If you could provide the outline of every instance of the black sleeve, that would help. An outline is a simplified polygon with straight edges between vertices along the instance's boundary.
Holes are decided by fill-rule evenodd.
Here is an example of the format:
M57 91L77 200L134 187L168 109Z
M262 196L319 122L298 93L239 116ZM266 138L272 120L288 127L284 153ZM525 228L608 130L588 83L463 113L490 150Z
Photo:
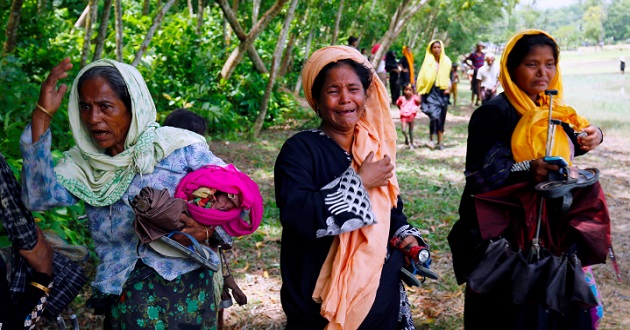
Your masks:
M10 295L8 292L8 285L6 288L6 292L2 292L2 301L0 316L0 323L4 324L6 329L20 329L24 328L24 323L26 319L30 317L31 312L37 307L43 310L47 299L41 299L47 296L44 291L32 285L27 285L25 292L22 293L16 302L12 304L10 301ZM46 287L51 283L51 277L43 273L34 273L29 282L34 282ZM3 286L2 290L5 291Z
M399 195L396 207L392 208L391 213L390 228L389 236L390 240L400 228L409 225L408 220L404 212L404 204L402 199Z
M574 147L574 155L576 156L580 156L586 154L588 151L581 149L579 144L577 140L577 134L576 134L574 129L570 127L570 125L564 122L563 121L561 125Z
M466 165L466 179L472 193L477 193L495 189L513 183L524 181L529 178L529 172L510 172L511 166L515 163L511 149L511 139L514 127L518 121L515 114L510 113L511 109L506 109L493 103L479 108L473 113L469 125L469 132L467 144Z
M327 166L317 160L326 157L317 154L318 150L309 149L309 145L303 141L289 139L283 146L275 164L274 173L277 206L280 210L280 218L283 228L297 235L300 239L311 240L327 236L332 236L351 231L375 223L375 218L371 208L369 197L357 173L350 167L338 167L343 171L330 176L328 172L335 172L337 167L331 168L322 168ZM329 167L336 161L329 158Z
M32 285L27 285L25 291L17 302L15 309L15 315L19 315L22 320L24 320L28 314L32 313L31 312L45 294L43 290ZM51 277L46 274L42 273L34 273L29 282L34 282L39 284L47 288L51 281Z

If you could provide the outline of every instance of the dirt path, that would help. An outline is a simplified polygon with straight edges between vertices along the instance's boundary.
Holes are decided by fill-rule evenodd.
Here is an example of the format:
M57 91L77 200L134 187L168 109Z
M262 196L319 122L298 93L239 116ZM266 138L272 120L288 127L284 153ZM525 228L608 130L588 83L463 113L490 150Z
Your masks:
M627 140L620 134L606 133L605 143L596 150L578 160L577 165L583 168L596 167L602 171L600 181L605 191L612 220L612 238L621 274L626 282L620 283L617 279L610 261L604 265L593 266L605 307L605 313L600 329L630 329L630 262L630 190L630 150L627 146ZM279 289L281 284L278 267L264 270L265 266L247 267L241 274L238 281L249 300L248 305L231 307L225 311L226 329L282 329L285 319L280 303ZM457 320L454 325L439 328L454 329L460 328L463 311L463 286L448 293L438 292L430 286L418 288L410 288L408 292L413 307L414 317L421 328L434 328L425 321L429 319L451 318ZM442 151L441 157L465 157L465 136L454 136L447 142L448 148ZM454 115L449 114L447 127L455 125L467 125L472 109L468 107L463 107ZM434 262L437 273L444 274L452 273L450 254ZM269 253L279 253L279 242L266 242L264 248ZM418 148L413 151L421 159L429 152L428 148ZM424 132L426 125L425 119L420 118L416 126L418 132Z

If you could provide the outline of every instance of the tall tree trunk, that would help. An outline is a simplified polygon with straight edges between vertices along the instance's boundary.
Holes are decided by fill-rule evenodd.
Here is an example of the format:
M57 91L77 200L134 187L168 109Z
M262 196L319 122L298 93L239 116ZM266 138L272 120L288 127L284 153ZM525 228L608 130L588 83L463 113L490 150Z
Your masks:
M337 40L339 31L339 26L341 18L343 12L344 0L340 0L340 2L337 14L335 21L331 45L333 45L337 44Z
M254 137L258 137L260 134L264 120L266 116L269 102L275 83L277 73L283 51L285 47L287 37L297 4L298 0L292 0L286 15L283 26L276 45L272 59L272 64L270 72L269 79L261 104L260 112L253 126L252 133Z
M103 11L100 20L99 32L98 32L94 54L93 61L95 61L101 58L105 40L107 35L107 31L108 27L110 14L111 12L112 0L104 0Z
M226 46L227 44L229 46L231 38L231 34L229 32L227 28L227 24L225 23L230 23L228 24L232 25L232 22L229 20L226 21L224 18L224 34L226 42ZM237 0L233 0L231 8L225 1L225 7L230 9L228 10L233 13L234 17L238 16L237 15L239 1Z
M203 0L198 0L197 6L198 4L197 21L197 26L196 31L197 35L201 35L201 32L203 24L203 15L204 9Z
M151 0L145 0L143 1L142 2L142 16L148 16L150 11L151 11Z
M420 10L428 0L403 0L392 17L387 31L379 42L380 46L371 62L372 66L376 69L382 59L384 54L390 47L397 36L402 31L408 20Z
M229 80L235 68L240 62L245 51L252 46L255 40L268 25L273 18L280 12L283 6L288 0L276 0L273 6L265 13L248 34L246 38L240 42L239 46L233 50L229 57L226 61L221 71L221 77L227 80Z
M146 50L155 32L166 14L175 1L176 0L168 0L161 9L156 16L153 21L152 25L148 31L146 36L135 56L135 57L131 65L135 67L137 66Z
M252 17L252 25L253 25L257 22L260 9L261 1L262 0L253 0Z
M310 51L311 43L313 35L313 29L311 28L308 35L305 47L305 59L308 59L310 55ZM302 83L301 74L298 78L294 92L295 95L298 95L301 88Z
M3 46L3 52L6 54L11 53L15 49L17 41L17 34L19 26L19 22L21 17L21 11L23 6L24 0L13 0L8 22L5 34L6 38L5 42Z
M229 23L228 22L224 15L223 21L222 28L224 40L224 46L225 48L229 47L231 38L230 35L228 28Z
M291 35L291 36L288 43L283 55L282 58L281 64L278 72L278 76L282 77L286 74L291 63L293 58L292 53L295 43L299 34L300 33L296 32Z
M74 25L74 27L78 29L85 26L85 21L87 17L90 12L90 8L89 4L88 4L80 16L77 20Z
M119 62L123 62L123 33L122 10L122 5L121 0L115 0L115 31L116 39L115 37L116 43L116 58Z
M194 13L192 2L192 0L187 0L187 5L190 17L193 17Z
M220 7L224 14L225 20L229 23L237 37L241 42L247 38L247 35L242 27L239 22L235 13L232 8L228 5L227 0L215 0ZM247 53L251 60L254 65L255 70L260 73L268 73L267 69L252 43L247 49Z
M85 30L83 44L80 66L82 69L87 63L91 46L91 39L93 30L92 28L92 24L95 19L96 13L98 7L95 0L90 0L88 5L89 9L85 21Z

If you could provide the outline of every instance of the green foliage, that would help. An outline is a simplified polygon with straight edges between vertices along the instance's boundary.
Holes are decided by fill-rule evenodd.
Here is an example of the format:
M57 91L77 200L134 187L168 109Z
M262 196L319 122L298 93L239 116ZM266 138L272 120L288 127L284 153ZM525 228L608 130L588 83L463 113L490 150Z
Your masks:
M591 6L593 7L588 7L583 17L584 25L584 37L595 44L602 40L604 30L602 21L604 13L601 7L597 6Z
M613 0L607 10L607 17L604 23L606 37L610 38L614 41L622 41L630 39L630 0Z

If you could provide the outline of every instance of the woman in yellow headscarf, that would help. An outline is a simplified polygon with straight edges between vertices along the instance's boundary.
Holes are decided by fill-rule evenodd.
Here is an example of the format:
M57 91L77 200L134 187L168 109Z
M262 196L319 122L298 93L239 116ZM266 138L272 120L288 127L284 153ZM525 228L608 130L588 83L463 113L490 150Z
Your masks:
M464 322L467 329L546 329L569 328L592 329L602 310L585 308L570 299L562 313L533 298L522 304L514 303L510 290L503 287L482 292L476 288L469 275L475 271L488 243L481 238L483 231L489 226L487 221L501 222L506 219L511 227L500 234L508 238L513 251L524 247L520 245L527 233L511 231L519 225L508 214L478 217L480 209L475 198L487 191L506 191L511 201L522 202L525 195L533 204L523 204L522 213L535 224L536 218L553 219L559 223L569 223L577 220L573 206L568 212L559 211L563 199L545 199L545 204L540 203L533 185L547 180L549 171L558 171L559 166L544 162L550 99L545 90L554 89L559 92L553 99L553 118L561 120L564 124L556 130L555 143L551 156L561 156L568 161L597 147L603 140L602 132L563 103L563 89L559 66L559 49L552 36L541 30L529 30L515 34L507 44L501 60L500 80L505 91L475 110L470 120L466 160L466 184L459 209L460 219L454 226L449 236L456 278L460 284L467 282ZM574 228L557 226L554 238L542 235L541 245L558 255L571 252L564 250L565 245L577 250L577 255L584 265L604 262L606 258L606 234L609 241L609 221L604 196L597 182L586 188L593 192L587 200L578 200L574 192L574 204L585 210L592 199L595 206L591 209L601 220L600 243L605 246L603 255L596 253L575 235ZM578 221L585 224L591 218L581 213ZM511 283L508 277L507 286L518 287L526 283ZM546 212L538 213L539 204ZM487 278L494 274L488 270Z
M319 128L299 132L285 142L276 161L274 172L277 204L283 229L282 236L281 263L282 284L281 297L283 308L287 316L287 329L414 329L404 288L401 283L400 269L405 265L404 255L387 244L395 236L402 239L404 245L425 245L418 230L410 226L404 215L394 168L396 156L396 130L389 112L389 99L386 89L366 59L355 49L343 46L331 46L315 51L305 64L302 73L304 93L309 104L321 119Z
M445 51L441 40L433 40L427 46L425 58L419 71L416 85L418 93L421 95L422 101L421 109L430 119L429 127L430 129L430 140L432 144L434 140L434 135L437 135L437 142L436 149L443 149L443 135L447 109L451 85L450 77L451 65L451 60L445 55Z

